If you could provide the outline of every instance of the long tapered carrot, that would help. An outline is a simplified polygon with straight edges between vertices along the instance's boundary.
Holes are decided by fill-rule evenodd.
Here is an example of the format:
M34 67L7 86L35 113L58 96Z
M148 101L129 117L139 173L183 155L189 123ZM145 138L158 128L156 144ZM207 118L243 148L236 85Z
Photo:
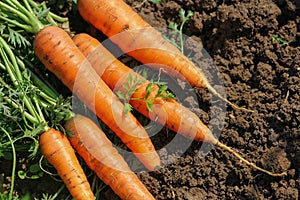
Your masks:
M156 96L159 87L155 84L151 84L152 90L147 96L153 100L154 107L152 111L150 112L146 104L146 100L147 87L150 82L118 60L96 39L87 34L82 33L74 36L73 40L77 46L87 58L93 67L107 85L114 91L124 90L123 86L127 83L129 76L133 77L132 79L136 78L140 84L135 86L137 89L135 93L133 93L130 103L134 108L145 116L151 119L151 116L155 116L155 120L166 126L170 129L190 139L206 142L212 144L214 144L231 153L238 158L254 168L273 176L281 176L286 174L285 172L279 174L270 172L259 167L243 158L236 152L229 147L223 144L215 137L207 126L200 120L198 116L189 110L177 101L172 99L167 99Z
M155 170L155 168L160 166L160 159L146 131L132 114L124 115L124 106L110 89L97 74L85 57L76 46L68 34L63 30L57 27L50 26L41 30L37 35L34 42L34 49L37 56L48 69L52 72L82 101L93 111L94 111L101 120L110 127L149 170Z
M190 139L207 142L213 144L217 143L217 139L212 135L207 127L199 119L195 114L173 99L155 98L159 88L156 84L152 84L153 91L147 95L154 101L153 111L151 113L147 107L145 98L146 94L146 89L150 82L140 75L125 65L117 59L96 39L87 34L84 33L73 36L73 40L77 46L87 58L95 70L105 83L114 91L121 91L126 90L123 86L128 82L128 78L130 75L134 79L140 80L140 84L133 87L138 88L136 92L133 94L131 99L139 99L137 100L130 100L130 104L138 111L148 118L154 117L157 121L168 126L168 128L185 136Z
M126 162L109 140L99 127L91 120L81 115L77 115L65 124L66 131L73 133L69 140L78 153L85 161L91 170L95 172L99 178L112 188L112 189L121 199L140 200L154 200L154 198L143 184L138 178L135 173L132 172Z
M84 19L106 35L126 53L141 62L155 68L162 68L171 75L176 76L180 78L184 77L193 87L206 88L213 94L223 100L234 108L252 112L252 111L234 104L222 96L213 88L200 68L198 67L178 50L175 46L162 37L161 33L152 27L144 20L128 5L122 0L112 0L108 1L102 0L78 0L77 4L79 12Z
M77 200L94 200L94 196L91 190L90 185L80 164L76 156L75 152L70 143L67 137L62 133L52 128L49 129L49 130L43 133L40 137L39 142L41 151L48 161L56 168L57 172L64 182L69 191L73 197Z

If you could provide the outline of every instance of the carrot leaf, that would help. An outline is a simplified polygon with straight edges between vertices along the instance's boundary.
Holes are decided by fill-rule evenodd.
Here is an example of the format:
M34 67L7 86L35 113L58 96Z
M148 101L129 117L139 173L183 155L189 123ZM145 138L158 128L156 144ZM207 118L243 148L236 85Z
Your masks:
M147 84L145 91L145 94L143 98L133 98L132 95L137 92L138 89L141 84L145 82L145 79L141 79L136 76L133 77L130 73L127 78L127 82L122 85L123 90L119 90L115 93L122 102L123 102L124 106L124 113L127 114L127 113L132 111L133 107L131 106L130 101L134 100L145 101L147 109L151 112L152 110L153 112L153 106L155 102L155 98L172 99L176 99L174 95L168 91L167 82L151 81ZM154 84L155 86L156 84L159 88L155 95L155 97L150 96L155 90ZM143 77L146 77L147 75L145 71L143 71Z
M124 105L124 113L126 114L132 111L133 109L131 105L132 104L126 103Z
M127 113L132 111L132 107L129 103L130 99L131 101L131 96L136 92L138 88L137 86L143 83L145 81L137 78L139 77L132 77L132 74L129 74L127 78L127 83L123 84L122 87L125 91L118 90L116 93L116 94L121 101L123 102L124 106L124 114L128 114Z
M172 34L179 34L179 41L180 39L179 46L177 43L174 38L168 39L167 37L166 39L176 46L184 55L184 43L185 41L183 35L183 28L185 23L192 17L194 13L192 11L188 10L187 14L185 10L181 8L179 11L179 15L181 23L179 24L178 24L175 22L169 22L169 26L168 27L173 31Z

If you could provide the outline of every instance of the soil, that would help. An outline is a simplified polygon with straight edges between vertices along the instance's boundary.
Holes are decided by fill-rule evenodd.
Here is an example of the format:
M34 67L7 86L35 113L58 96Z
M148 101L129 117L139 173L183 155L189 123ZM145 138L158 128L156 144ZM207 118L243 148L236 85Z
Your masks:
M149 1L134 9L153 26L166 29L170 21L181 23L178 13L180 9L189 10L195 13L184 26L183 33L191 39L200 43L213 61L215 68L210 70L208 65L203 65L204 70L207 71L209 79L215 88L226 88L223 92L229 100L238 105L253 110L253 113L238 110L228 106L224 115L224 123L218 109L222 104L213 104L212 99L218 101L205 89L194 89L200 107L191 109L216 133L220 132L219 140L238 151L250 161L264 168L274 172L281 172L287 170L287 175L283 177L272 177L256 170L244 164L228 153L215 146L210 146L211 150L203 155L202 148L204 144L197 142L191 143L187 149L178 149L178 152L169 152L165 145L173 139L174 133L163 129L157 137L153 137L153 143L158 149L163 163L169 163L156 174L151 172L141 172L137 173L139 177L156 199L160 200L165 199L191 200L212 199L284 199L295 200L299 199L300 181L300 54L300 2L296 0L244 0L240 1L230 0L183 0L163 1L157 5ZM46 192L50 194L56 190L56 181L45 175L40 180L17 180L16 190L20 195L29 192L37 197ZM75 32L86 32L90 29L82 20L78 20L78 12L66 12L70 19L71 30ZM118 199L108 186L100 194L99 199L107 200ZM1 165L0 171L5 177L10 175L9 162L5 161ZM199 52L199 46L191 45L186 45L186 51L191 52ZM125 1L133 7L137 6L142 1ZM219 74L223 83L215 83L214 74ZM185 141L184 137L180 138L180 142Z

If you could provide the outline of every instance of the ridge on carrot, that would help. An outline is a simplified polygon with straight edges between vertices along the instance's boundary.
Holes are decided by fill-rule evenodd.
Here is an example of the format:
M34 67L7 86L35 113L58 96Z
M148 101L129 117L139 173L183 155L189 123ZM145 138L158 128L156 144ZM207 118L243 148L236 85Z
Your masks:
M111 1L100 0L96 1L92 0L78 0L77 2L79 13L86 21L105 34L108 38L119 46L123 51L137 60L151 67L158 69L162 68L169 74L179 78L184 77L193 87L206 88L214 95L221 99L234 108L249 112L253 112L253 111L236 105L225 98L216 91L209 82L200 68L198 67L184 55L172 44L162 37L161 33L155 29L138 15L133 9L122 0L109 0Z
M97 73L112 90L117 91L121 91L124 96L127 94L129 102L132 106L135 109L145 116L151 119L151 116L155 116L156 121L166 126L170 129L192 140L201 141L216 145L222 149L229 152L240 160L258 170L273 176L282 176L287 174L285 172L277 174L263 169L248 161L242 157L235 151L229 147L217 140L207 126L200 120L198 116L189 110L173 98L165 98L158 95L160 88L158 85L150 82L114 57L98 40L85 33L74 35L73 40L77 46L87 58ZM152 110L149 110L149 106L147 102L149 98L153 101L151 105L155 105ZM151 90L149 90L149 85L151 86Z
M37 17L32 14L29 10L16 0L4 0L4 2L0 2L0 8L10 14L5 19L16 21L15 25L35 35L34 45L33 43L35 54L46 67L50 71L54 74L82 101L106 124L110 127L112 131L116 133L124 143L136 156L147 169L153 171L161 165L160 159L146 131L133 115L132 112L125 116L123 112L124 106L114 93L110 89L99 77L86 59L76 46L68 34L62 29L56 26L46 25L42 24ZM23 0L27 2L31 0ZM11 14L12 18L8 18Z

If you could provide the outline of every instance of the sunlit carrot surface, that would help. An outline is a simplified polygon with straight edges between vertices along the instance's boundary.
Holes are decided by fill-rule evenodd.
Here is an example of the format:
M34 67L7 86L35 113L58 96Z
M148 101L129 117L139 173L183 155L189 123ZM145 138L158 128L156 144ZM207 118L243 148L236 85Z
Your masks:
M71 194L76 200L94 200L94 196L91 190L90 185L82 168L76 156L75 152L70 143L67 137L62 133L56 130L51 128L46 132L41 135L39 140L40 146L41 151L45 157L55 168Z
M91 120L81 115L76 115L75 117L67 122L65 126L67 131L71 133L70 140L71 144L85 161L91 170L92 169L96 173L98 177L111 187L114 192L122 199L139 200L150 200L155 199L139 179L136 174L132 172L124 159L117 150L107 138L103 131Z
M68 34L63 30L54 26L49 26L40 31L37 35L34 42L34 49L37 56L49 70L55 74L71 91L93 111L96 113L99 118L113 130L149 170L153 170L161 165L159 157L147 133L143 127L131 113L124 115L124 106L111 90L97 74L85 57L76 46Z

